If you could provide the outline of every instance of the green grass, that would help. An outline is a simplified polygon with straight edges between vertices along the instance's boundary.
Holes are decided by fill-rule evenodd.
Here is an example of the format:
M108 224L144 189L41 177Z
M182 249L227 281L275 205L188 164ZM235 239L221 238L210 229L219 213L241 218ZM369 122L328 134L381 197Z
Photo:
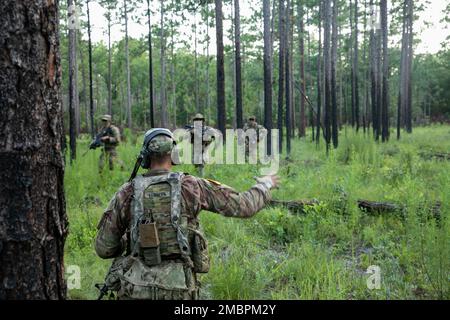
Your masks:
M203 298L226 299L450 299L450 161L425 160L420 156L421 152L450 152L450 129L447 125L416 129L413 135L404 135L400 142L393 140L387 144L376 143L361 133L357 136L349 130L342 134L339 148L326 157L323 144L318 148L309 140L294 140L291 160L282 162L279 173L282 179L282 187L274 192L273 197L282 200L319 199L321 204L311 208L306 215L295 215L282 208L266 208L253 219L243 220L225 218L213 213L203 212L199 217L209 240L212 265L209 274L201 276ZM81 267L82 287L78 290L69 290L71 299L95 299L98 293L93 284L102 282L110 262L96 257L93 247L96 227L103 210L120 185L128 179L142 138L135 144L122 144L118 150L127 167L126 171L105 172L101 176L97 171L98 151L91 152L66 168L65 182L70 231L66 246L65 265L77 265ZM258 170L256 166L219 165L206 167L206 176L243 191L250 187ZM355 203L359 199L394 202L404 205L403 215L369 215L360 211ZM374 264L381 268L381 290L368 290L366 283L366 269ZM437 201L442 203L440 221L428 217L429 207ZM179 171L196 173L192 166L180 166ZM87 148L87 140L81 140L78 147L81 151Z

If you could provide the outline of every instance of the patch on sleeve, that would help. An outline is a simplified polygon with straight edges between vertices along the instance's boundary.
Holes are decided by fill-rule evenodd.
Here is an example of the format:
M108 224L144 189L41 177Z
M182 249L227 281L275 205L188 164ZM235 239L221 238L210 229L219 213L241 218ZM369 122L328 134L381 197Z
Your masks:
M211 179L205 179L208 181L212 184L216 186L221 186L223 185L219 182Z

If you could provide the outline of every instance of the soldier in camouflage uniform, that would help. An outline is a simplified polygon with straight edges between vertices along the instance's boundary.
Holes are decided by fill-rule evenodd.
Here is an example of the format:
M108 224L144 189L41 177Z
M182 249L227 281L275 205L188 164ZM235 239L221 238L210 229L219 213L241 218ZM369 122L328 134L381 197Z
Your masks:
M244 132L246 132L250 129L256 130L255 131L256 135L256 139L246 138L245 141L245 150L246 158L248 158L249 154L249 146L251 145L256 148L256 143L258 143L260 139L260 132L266 131L266 128L263 126L258 124L255 116L250 116L247 122L245 123L243 128Z
M109 169L113 170L115 162L119 163L122 170L125 166L118 156L116 149L121 140L120 134L120 130L116 126L112 125L112 120L110 115L105 115L101 117L102 122L102 126L101 131L105 131L105 135L100 139L104 146L101 153L98 164L100 174L102 172L106 161L109 165Z
M205 119L203 115L198 113L193 117L193 122L200 121L202 125L202 142L201 163L194 163L194 165L197 169L199 177L204 177L204 167L206 160L207 156L206 152L207 148L214 140L214 136L215 129L211 127L205 125ZM191 144L194 145L194 126L189 128L191 139ZM193 153L193 161L195 159ZM194 147L193 150L194 153Z
M140 158L130 181L122 186L111 200L98 226L95 248L98 255L104 259L115 258L114 262L105 282L111 290L116 291L119 299L190 300L199 299L199 283L197 279L197 273L207 273L209 269L209 260L206 241L199 226L199 213L203 210L217 213L227 217L250 218L267 205L271 198L270 190L278 185L278 176L268 176L257 179L257 183L246 192L239 192L216 181L199 178L186 174L171 171L172 167L171 152L175 144L172 134L168 129L152 129L146 133ZM149 169L147 173L134 177L138 165Z

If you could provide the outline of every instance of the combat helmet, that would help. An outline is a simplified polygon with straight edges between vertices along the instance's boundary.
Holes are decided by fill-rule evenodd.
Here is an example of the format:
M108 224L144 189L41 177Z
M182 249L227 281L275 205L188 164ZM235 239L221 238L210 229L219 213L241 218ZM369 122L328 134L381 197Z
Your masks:
M103 121L111 121L112 119L111 115L107 114L106 114L102 116L101 119Z
M203 121L205 120L204 116L200 113L198 113L194 116L193 121L197 121L199 120Z
M145 169L150 168L150 155L153 154L170 154L176 145L176 142L172 132L168 129L164 128L154 128L147 131L144 136L144 141L139 155L137 160L132 174L129 181L133 180L135 177L140 166Z

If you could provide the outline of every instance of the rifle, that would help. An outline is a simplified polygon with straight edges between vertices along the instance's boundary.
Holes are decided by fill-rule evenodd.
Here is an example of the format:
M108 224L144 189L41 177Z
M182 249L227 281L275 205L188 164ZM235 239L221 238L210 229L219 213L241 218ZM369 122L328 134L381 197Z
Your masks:
M104 296L108 294L109 291L111 291L109 297L113 299L114 295L109 285L107 284L111 282L108 281L108 279L114 268L119 261L121 257L119 257L114 259L105 277L104 283L102 284L95 284L95 286L100 292L98 297L97 300L102 300Z
M101 140L104 136L113 135L113 131L112 131L111 127L109 127L104 129L99 133L95 136L95 137L91 142L88 149L81 155L84 157L86 155L89 150L94 150L100 147L104 144Z

